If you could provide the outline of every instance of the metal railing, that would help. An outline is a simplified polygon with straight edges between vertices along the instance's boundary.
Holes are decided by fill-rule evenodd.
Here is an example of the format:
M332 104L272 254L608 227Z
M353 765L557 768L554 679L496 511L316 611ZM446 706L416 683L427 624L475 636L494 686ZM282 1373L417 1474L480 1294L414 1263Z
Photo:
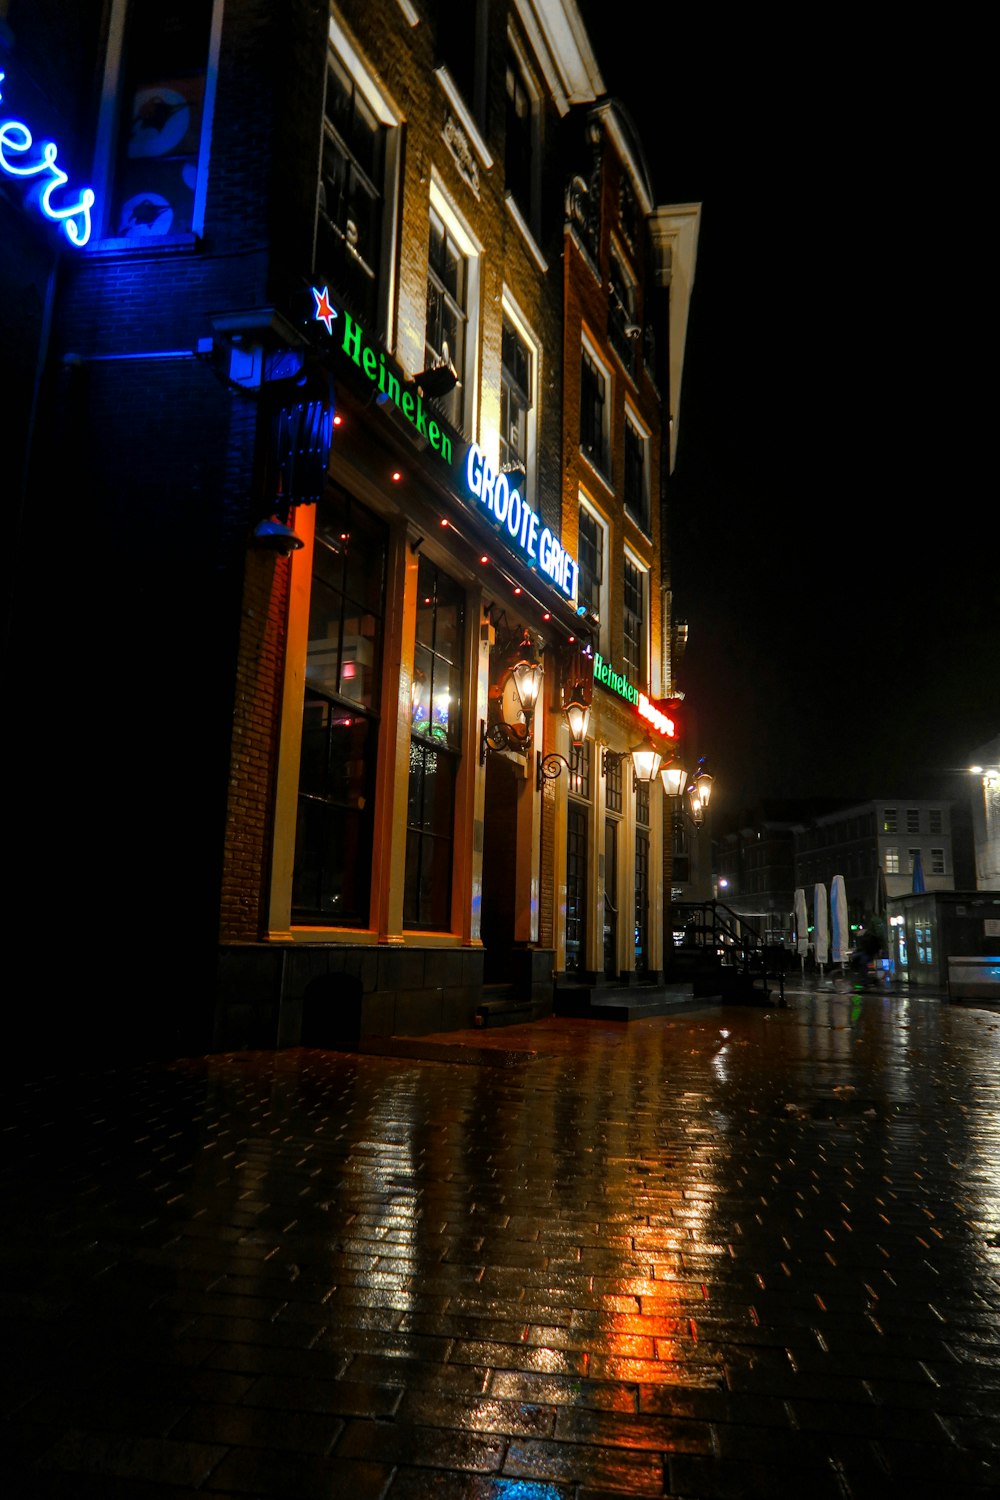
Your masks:
M748 992L760 979L764 995L769 992L768 979L777 979L782 1003L784 999L785 948L768 945L751 922L716 899L699 903L674 903L671 908L672 928L674 939L671 955L676 958L694 953L705 965L737 971L744 976ZM678 933L684 934L679 945L675 940Z

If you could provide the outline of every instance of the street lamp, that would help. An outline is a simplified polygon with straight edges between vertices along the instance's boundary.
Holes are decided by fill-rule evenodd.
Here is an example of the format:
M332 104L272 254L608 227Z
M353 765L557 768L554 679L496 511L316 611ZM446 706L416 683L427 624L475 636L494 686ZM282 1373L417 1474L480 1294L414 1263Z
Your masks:
M617 752L607 748L602 751L601 774L606 778L608 769L616 767L630 755L632 759L634 776L633 789L641 782L648 784L655 780L661 764L662 756L647 736L644 741L624 752Z
M713 777L703 770L699 770L688 788L688 795L690 800L692 817L696 825L701 825L711 796Z
M688 773L680 763L672 758L660 768L659 773L666 795L673 798L680 797L685 789Z

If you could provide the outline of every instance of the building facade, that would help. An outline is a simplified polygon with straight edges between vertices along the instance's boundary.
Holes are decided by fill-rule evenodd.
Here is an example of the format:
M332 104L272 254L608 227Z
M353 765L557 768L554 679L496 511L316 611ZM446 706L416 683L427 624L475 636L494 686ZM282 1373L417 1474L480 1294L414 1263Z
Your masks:
M323 7L301 0L169 0L154 10L122 0L76 6L70 47L60 4L8 2L4 17L3 109L19 127L5 134L3 297L19 366L17 475L24 545L46 561L13 577L7 654L22 711L17 751L25 944L38 954L65 927L98 983L106 1029L180 1046L331 1042L468 1025L493 985L539 1013L551 1007L551 975L582 957L626 973L656 971L663 860L661 798L618 811L617 932L606 946L592 814L581 949L566 888L573 844L570 784L542 774L542 756L572 757L565 708L584 694L593 717L585 751L596 787L603 748L628 749L634 720L593 678L629 638L641 689L658 712L670 692L659 538L661 488L675 423L698 211L656 210L619 114L610 104L575 4L378 1ZM567 433L566 407L580 413L581 315L566 313L580 138L600 236L588 334L608 368L612 464L602 488ZM580 507L585 502L615 530L607 556L610 641L580 604ZM23 165L42 136L59 141L68 180L24 185ZM657 321L662 365L627 367ZM564 379L569 320L576 356Z

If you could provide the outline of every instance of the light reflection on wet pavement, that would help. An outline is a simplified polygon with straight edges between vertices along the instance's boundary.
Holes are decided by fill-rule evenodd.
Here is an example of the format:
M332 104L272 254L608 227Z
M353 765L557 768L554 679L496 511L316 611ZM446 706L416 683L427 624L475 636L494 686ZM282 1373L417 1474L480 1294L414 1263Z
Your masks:
M790 990L787 1009L719 1007L624 1025L562 1020L427 1041L425 1058L296 1051L237 1055L38 1077L10 1085L5 1113L4 1468L17 1495L165 1500L182 1494L472 1500L590 1500L604 1495L750 1496L997 1495L1000 1486L1000 1016L900 994L844 994Z

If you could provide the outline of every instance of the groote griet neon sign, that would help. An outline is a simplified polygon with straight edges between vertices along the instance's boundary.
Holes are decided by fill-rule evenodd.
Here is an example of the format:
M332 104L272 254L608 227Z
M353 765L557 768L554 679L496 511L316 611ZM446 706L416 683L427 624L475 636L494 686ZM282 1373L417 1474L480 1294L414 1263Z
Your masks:
M539 517L521 496L519 490L511 488L506 472L496 473L478 443L469 445L465 465L465 478L470 492L488 512L497 528L506 533L510 540L533 567L537 567L568 599L573 599L576 590L577 564L548 527L540 527Z
M3 118L0 122L0 169L9 176L17 178L38 178L38 204L45 217L59 225L69 242L78 248L84 246L90 238L92 230L91 211L96 196L92 189L84 188L76 202L68 203L53 203L53 195L67 185L69 178L56 164L58 149L53 141L43 142L36 146L30 129L23 121ZM7 75L0 71L0 86ZM39 152L39 156L31 157L33 151ZM0 102L4 96L0 88Z
M545 526L504 472L496 472L478 443L469 444L461 469L466 492L483 507L497 532L533 567L548 579L568 600L575 598L578 569L575 559L563 548L557 536ZM451 438L425 408L421 391L395 371L383 352L368 342L363 329L346 310L339 311L331 304L328 287L313 287L313 320L323 324L328 334L334 336L334 322L343 314L339 332L340 350L378 390L378 401L392 403L449 467L453 466Z

